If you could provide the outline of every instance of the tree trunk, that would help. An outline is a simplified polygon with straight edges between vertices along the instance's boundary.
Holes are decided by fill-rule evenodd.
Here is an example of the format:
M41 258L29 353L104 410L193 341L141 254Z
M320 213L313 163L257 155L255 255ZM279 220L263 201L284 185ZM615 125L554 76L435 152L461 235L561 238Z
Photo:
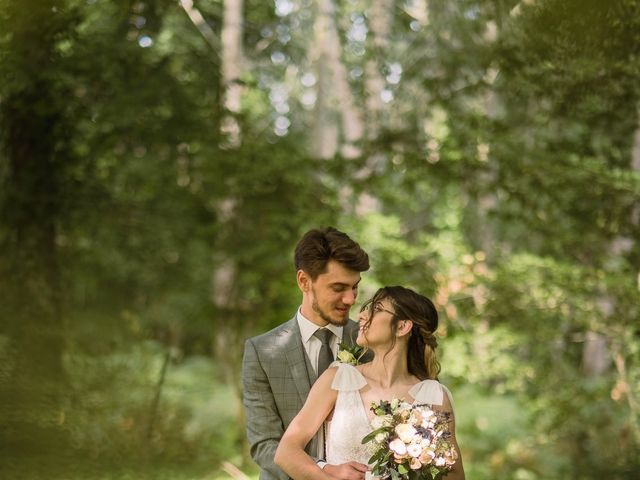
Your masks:
M180 4L194 25L213 49L213 50L217 52L221 50L220 42L215 33L206 21L199 10L193 5L193 0L180 0Z
M55 75L55 43L65 25L59 21L51 28L33 28L50 24L52 9L61 8L60 2L46 1L25 5L21 3L7 8L9 21L13 30L7 51L13 58L16 77L25 79L19 84L11 85L0 106L0 120L2 124L2 173L0 189L0 316L0 336L10 362L4 370L9 374L0 376L0 429L3 437L0 441L16 454L38 453L63 447L60 425L64 420L61 399L65 379L62 362L64 343L61 285L56 239L59 221L63 211L61 203L64 168L71 157L67 143L68 133L64 119L66 92Z
M367 101L367 136L369 140L375 140L379 132L379 127L383 119L384 103L381 96L385 86L385 81L382 75L382 65L384 60L393 18L393 2L389 0L373 0L371 5L369 19L369 39L368 43L369 59L365 65Z
M240 112L241 107L242 87L240 81L243 63L242 44L243 31L242 27L243 19L243 0L225 0L222 33L222 74L224 90L224 106L227 112L222 122L222 133L227 136L227 146L231 148L239 148L241 141L241 129L237 117Z
M594 332L588 332L583 351L583 367L587 376L598 376L603 374L611 364L611 353L605 337ZM618 236L612 240L610 248L612 258L626 255L636 247L634 239L624 236ZM631 170L636 172L640 171L640 105L638 105L638 125L634 133L630 162ZM606 318L615 316L616 301L615 297L604 290L597 303ZM640 224L640 202L636 202L631 214L630 224L636 227ZM633 389L628 389L628 395L633 397Z
M355 157L361 153L355 144L361 139L363 130L360 114L356 107L348 80L347 70L342 61L342 48L335 23L335 8L332 0L318 0L316 21L314 27L314 40L311 58L317 69L318 85L316 104L316 111L312 147L312 154L318 158L331 158L336 154L342 141L341 153L346 157Z
M224 0L223 24L220 40L214 31L206 21L199 9L195 7L192 0L180 0L180 4L191 21L214 51L215 55L222 54L221 63L222 83L224 91L223 96L223 104L226 114L221 121L221 133L226 136L225 148L238 148L241 143L241 128L236 117L240 112L243 89L240 82L244 60L242 51L243 23L243 0Z

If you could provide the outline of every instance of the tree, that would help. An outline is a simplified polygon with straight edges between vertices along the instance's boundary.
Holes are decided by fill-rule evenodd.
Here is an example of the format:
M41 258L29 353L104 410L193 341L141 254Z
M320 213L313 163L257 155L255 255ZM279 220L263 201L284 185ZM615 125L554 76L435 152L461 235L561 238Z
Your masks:
M62 362L65 343L63 316L64 306L59 247L61 226L69 217L68 207L73 204L76 189L68 174L78 165L68 135L75 128L71 118L72 110L64 103L72 86L61 78L66 62L59 45L67 40L75 19L64 11L65 1L16 3L3 2L1 15L4 32L12 32L3 38L3 71L8 71L0 87L0 112L2 136L1 215L0 248L3 252L0 268L0 301L2 305L4 352L10 352L0 386L3 403L1 421L4 443L14 446L17 451L27 451L58 442L63 437L56 427L60 418L65 376Z

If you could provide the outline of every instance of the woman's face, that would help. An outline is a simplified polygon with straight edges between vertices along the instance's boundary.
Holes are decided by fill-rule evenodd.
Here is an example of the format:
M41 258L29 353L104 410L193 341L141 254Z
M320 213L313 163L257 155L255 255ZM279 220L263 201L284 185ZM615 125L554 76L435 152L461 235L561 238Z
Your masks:
M390 300L386 298L379 301L370 303L359 313L358 318L360 327L356 343L361 346L366 346L370 348L391 343L395 334L392 328L392 322L394 314L394 309Z

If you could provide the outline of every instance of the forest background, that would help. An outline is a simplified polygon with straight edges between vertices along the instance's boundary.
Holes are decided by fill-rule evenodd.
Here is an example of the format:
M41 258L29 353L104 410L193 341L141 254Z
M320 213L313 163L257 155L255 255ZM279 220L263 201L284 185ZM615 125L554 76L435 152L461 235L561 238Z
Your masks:
M640 7L638 0L244 0L0 0L0 462L3 478L94 479L195 479L258 478L246 450L240 384L243 341L292 317L299 302L291 253L299 236L311 226L334 225L358 240L371 256L373 269L364 276L359 301L384 284L406 284L432 297L440 312L441 379L455 394L459 438L469 480L640 478Z

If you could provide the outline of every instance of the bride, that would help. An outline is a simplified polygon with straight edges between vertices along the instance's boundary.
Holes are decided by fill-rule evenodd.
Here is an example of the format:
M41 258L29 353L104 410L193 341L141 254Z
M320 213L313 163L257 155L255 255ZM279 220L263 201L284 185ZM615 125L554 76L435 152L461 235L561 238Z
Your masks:
M436 380L439 369L435 351L437 344L434 333L438 325L437 311L430 300L403 286L382 287L365 305L358 316L360 326L357 344L368 348L375 354L371 363L355 366L335 362L320 377L313 386L303 408L288 427L277 448L274 461L293 479L328 480L339 478L353 480L374 478L367 463L372 454L371 443L362 445L361 440L373 429L370 423L374 415L366 406L381 400L403 399L410 402L429 405L435 410L450 412L451 441L458 453L458 458L451 472L446 475L446 480L465 480L463 465L455 435L455 425L450 391ZM305 446L324 424L326 429L326 465L322 469L304 450Z

